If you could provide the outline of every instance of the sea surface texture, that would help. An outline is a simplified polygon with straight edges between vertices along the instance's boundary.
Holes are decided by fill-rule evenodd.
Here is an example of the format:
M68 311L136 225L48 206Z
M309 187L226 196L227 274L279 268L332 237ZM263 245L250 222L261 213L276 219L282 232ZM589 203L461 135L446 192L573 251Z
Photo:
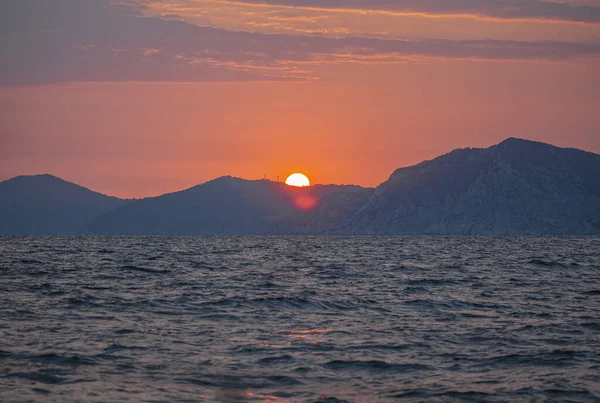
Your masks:
M0 400L8 402L131 401L172 402L392 402L401 399L412 401L556 401L585 402L600 401L600 238L373 237L1 237L0 242Z

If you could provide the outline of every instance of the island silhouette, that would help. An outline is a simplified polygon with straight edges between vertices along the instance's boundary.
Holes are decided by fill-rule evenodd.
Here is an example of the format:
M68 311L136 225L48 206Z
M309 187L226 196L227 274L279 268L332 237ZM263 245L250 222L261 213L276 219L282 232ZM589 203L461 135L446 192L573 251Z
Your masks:
M177 192L143 199L127 200L104 195L50 175L19 176L0 183L0 234L182 235L529 235L600 235L600 155L576 149L562 148L539 142L510 138L492 147L458 149L429 161L396 170L385 182L375 188L341 185L318 185L307 187L291 187L283 183L266 180L248 180L226 176Z

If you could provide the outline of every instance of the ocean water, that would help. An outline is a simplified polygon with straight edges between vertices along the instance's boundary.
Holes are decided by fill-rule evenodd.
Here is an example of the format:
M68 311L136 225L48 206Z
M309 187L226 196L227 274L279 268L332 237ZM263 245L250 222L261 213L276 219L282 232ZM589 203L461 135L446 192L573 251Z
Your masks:
M1 237L0 242L0 400L8 402L32 401L271 402L513 401L600 401L600 238L333 237Z

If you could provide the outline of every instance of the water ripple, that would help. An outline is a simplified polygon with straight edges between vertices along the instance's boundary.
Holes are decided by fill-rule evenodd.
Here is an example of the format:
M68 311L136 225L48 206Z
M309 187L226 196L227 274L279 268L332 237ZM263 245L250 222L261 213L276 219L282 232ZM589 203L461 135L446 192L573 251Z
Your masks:
M331 237L1 237L0 242L0 388L4 401L139 401L327 403L389 401L555 401L600 402L600 238Z

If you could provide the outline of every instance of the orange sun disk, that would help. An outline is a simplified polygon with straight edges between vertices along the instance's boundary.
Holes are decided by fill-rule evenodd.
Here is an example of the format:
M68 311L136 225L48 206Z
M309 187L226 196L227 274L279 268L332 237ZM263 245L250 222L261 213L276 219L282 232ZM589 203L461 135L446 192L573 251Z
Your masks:
M310 186L310 182L308 178L308 177L303 174L299 173L294 173L287 178L285 182L287 185L297 187L306 187Z

